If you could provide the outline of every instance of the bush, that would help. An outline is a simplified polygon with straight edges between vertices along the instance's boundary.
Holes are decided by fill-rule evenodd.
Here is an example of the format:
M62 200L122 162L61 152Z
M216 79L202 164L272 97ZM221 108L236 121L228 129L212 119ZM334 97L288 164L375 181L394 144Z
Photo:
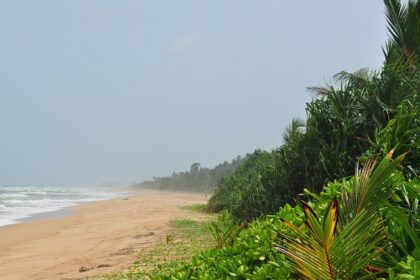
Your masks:
M286 203L275 215L269 215L251 222L234 240L232 244L219 248L214 248L203 252L194 257L190 263L181 267L174 273L170 275L158 275L155 279L296 279L296 275L292 272L291 265L284 255L277 252L275 245L279 244L281 235L295 236L293 231L280 220L286 220L297 227L301 227L305 221L305 216L300 205L293 207ZM395 194L384 192L387 197L393 197L386 203L387 207L379 207L381 214L377 217L383 217L386 236L385 243L381 243L385 251L373 261L389 268L385 273L393 276L397 279L415 279L410 277L418 273L414 264L420 260L420 246L414 244L420 235L418 224L419 220L419 214L415 205L415 209L407 208L412 202L404 202L403 191L417 193L417 195L409 196L414 204L420 190L419 180L412 180L406 181L402 175L396 171L389 176L392 180L389 189L396 190ZM321 220L332 198L338 197L341 201L342 187L350 193L354 186L354 178L350 177L328 183L318 195L305 189L304 196L309 200L308 203ZM409 228L401 227L401 217L389 210L396 206L401 211L411 211L411 214L404 214L405 219L411 218ZM411 232L412 234L407 240L403 240L404 232ZM410 244L408 239L412 239Z

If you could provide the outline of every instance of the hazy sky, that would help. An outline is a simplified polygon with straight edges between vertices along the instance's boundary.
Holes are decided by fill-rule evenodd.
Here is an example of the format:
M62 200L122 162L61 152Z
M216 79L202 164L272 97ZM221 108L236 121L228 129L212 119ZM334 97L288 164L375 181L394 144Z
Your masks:
M191 163L198 161L204 166L211 166L259 148L271 149L280 145L282 133L293 117L305 117L305 103L312 98L304 87L322 84L340 70L352 71L362 67L378 68L383 60L381 48L387 39L382 1L277 1L212 0L206 1L76 0L26 1L2 0L0 7L0 184L18 185L97 184L103 182L132 182L188 169Z

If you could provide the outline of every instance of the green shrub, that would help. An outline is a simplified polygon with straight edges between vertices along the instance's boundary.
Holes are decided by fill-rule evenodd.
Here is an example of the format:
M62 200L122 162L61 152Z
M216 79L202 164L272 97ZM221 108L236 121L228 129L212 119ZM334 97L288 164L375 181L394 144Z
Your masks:
M160 274L153 279L296 279L296 275L292 272L291 265L286 259L284 255L278 253L276 248L281 240L281 235L294 236L294 232L280 220L286 220L298 228L303 226L305 219L305 215L300 205L293 207L286 203L275 215L267 215L248 224L247 228L241 231L232 244L219 248L215 248L202 252L194 257L191 262L178 268L175 273L166 275ZM388 176L389 188L383 190L380 185L376 192L371 192L371 197L376 197L380 193L384 200L389 200L382 206L374 208L381 213L376 217L382 217L385 239L380 239L379 247L385 248L381 254L374 258L373 264L389 270L386 275L394 275L395 279L416 279L414 278L403 278L409 275L416 275L418 267L414 264L420 260L420 248L417 243L420 235L418 205L420 189L420 179L405 180L401 173L390 170ZM331 200L335 197L340 198L344 189L348 194L354 189L355 179L350 177L328 183L319 194L312 193L306 189L304 195L309 201L307 203L322 220ZM393 212L394 207L399 212ZM366 207L370 207L367 201ZM403 211L403 215L397 215Z

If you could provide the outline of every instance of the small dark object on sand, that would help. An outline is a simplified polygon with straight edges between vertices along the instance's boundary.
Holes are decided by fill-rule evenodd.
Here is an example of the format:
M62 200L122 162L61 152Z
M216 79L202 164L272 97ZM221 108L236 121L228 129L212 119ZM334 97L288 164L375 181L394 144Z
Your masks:
M98 265L98 268L112 267L114 265L110 264L102 264Z
M83 266L82 266L79 268L79 272L84 272L94 269L89 267Z
M155 235L155 233L153 232L148 232L150 233L143 234L139 234L133 237L133 238L137 238L137 239L145 237L147 237Z

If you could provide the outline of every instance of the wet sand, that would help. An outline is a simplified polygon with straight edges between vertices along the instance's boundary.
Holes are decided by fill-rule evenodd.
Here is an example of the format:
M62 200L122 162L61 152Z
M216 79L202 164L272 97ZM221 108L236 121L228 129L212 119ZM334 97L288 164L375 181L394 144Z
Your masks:
M143 248L147 248L165 240L166 235L170 230L169 221L178 218L192 218L201 216L200 214L180 209L179 206L197 203L202 203L206 201L204 195L178 192L164 192L142 191L133 196L98 202L69 208L70 215L42 220L29 221L21 224L0 227L0 280L81 279L90 279L112 271L120 271L129 267ZM81 267L88 269L88 271L80 272Z

